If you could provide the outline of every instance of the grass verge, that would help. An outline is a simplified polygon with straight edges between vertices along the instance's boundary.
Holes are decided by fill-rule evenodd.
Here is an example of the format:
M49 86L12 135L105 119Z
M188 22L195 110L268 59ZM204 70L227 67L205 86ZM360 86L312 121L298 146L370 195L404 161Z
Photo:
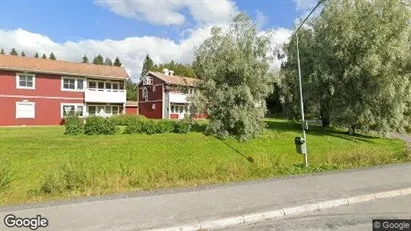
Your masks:
M157 134L153 135L137 134L117 134L113 136L89 136L85 135L73 136L64 135L64 127L0 128L0 160L4 167L8 182L6 187L0 187L0 205L9 205L55 199L164 188L192 186L233 181L239 181L338 169L344 169L410 161L411 153L406 151L404 142L359 135L354 137L337 130L326 130L312 125L308 133L308 147L310 168L306 169L303 164L303 156L296 154L293 139L299 135L300 125L280 120L268 120L268 129L262 137L243 144L232 139L222 140L202 134L199 127L187 134Z

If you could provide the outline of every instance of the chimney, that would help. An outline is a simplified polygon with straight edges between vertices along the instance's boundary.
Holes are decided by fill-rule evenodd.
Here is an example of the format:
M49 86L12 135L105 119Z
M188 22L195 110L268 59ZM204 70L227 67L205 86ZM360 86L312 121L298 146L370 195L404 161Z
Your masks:
M169 75L169 70L165 68L161 71L163 71L164 75Z
M173 76L174 72L175 71L169 70L169 75L172 76Z

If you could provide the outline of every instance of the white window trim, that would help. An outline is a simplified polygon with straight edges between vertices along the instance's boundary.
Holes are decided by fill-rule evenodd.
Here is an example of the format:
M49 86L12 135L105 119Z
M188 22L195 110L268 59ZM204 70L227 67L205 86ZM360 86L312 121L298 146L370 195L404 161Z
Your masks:
M16 101L15 114L16 119L33 119L35 118L36 110L35 106L35 102L21 101L17 102ZM33 117L19 117L18 114L18 108L19 104L29 104L33 105L34 110L34 114Z
M117 115L121 115L120 112L121 105L107 105L91 104L87 104L85 108L84 115L89 116L90 116L88 112L89 111L89 107L92 106L96 107L96 115L90 115L93 116L97 116L98 112L97 107L99 107L100 106L106 108L104 107L110 106L111 108L111 112L110 114L106 113L109 117L114 116L116 115L113 115L113 107L117 107L118 109L116 116Z
M16 89L25 89L34 90L35 88L35 81L36 77L35 74L23 73L16 73ZM31 87L23 87L19 85L20 75L32 76L33 78L33 86Z
M85 78L83 78L79 77L79 78L67 76L61 76L61 91L79 92L85 92L83 91L87 88L86 87L87 82ZM65 89L64 86L64 79L74 79L75 81L75 89ZM82 79L83 81L83 89L81 90L76 89L78 88L78 79Z
M88 80L88 86L89 86L91 82L95 83L96 88L92 88L88 87L89 90L98 91L118 92L123 92L124 90L125 89L120 89L121 85L121 83L117 81L108 81L92 80ZM98 85L100 83L104 83L104 88L99 88ZM110 83L110 89L106 88L106 84L109 83ZM113 88L114 83L115 84L117 84L118 88L116 89Z
M83 106L83 111L81 116L79 117L84 117L86 112L84 111L86 111L86 107L85 104L77 103L62 103L60 104L61 112L61 118L64 118L63 114L64 110L64 106L67 105L73 105L77 107L78 106Z
M145 101L148 101L148 91L147 87L144 87L142 90L142 95Z

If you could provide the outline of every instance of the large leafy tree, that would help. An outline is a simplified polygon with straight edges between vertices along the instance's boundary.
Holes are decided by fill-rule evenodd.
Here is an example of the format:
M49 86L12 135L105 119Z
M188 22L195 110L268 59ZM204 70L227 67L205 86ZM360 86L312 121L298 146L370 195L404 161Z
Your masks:
M411 50L410 38L411 28L410 20L411 16L411 7L410 2L399 0L376 0L372 1L355 0L351 1L328 1L324 9L314 24L315 35L318 43L317 49L322 55L317 58L317 65L322 75L322 79L327 78L332 79L333 93L330 112L336 122L349 127L350 133L354 133L357 128L373 129L382 132L393 130L403 130L409 121L406 115L411 99L411 75L409 67L410 63L409 54Z
M193 65L197 76L203 80L199 84L199 91L190 99L196 108L207 108L210 121L207 131L220 137L233 136L240 140L247 140L251 138L258 137L263 132L264 126L261 120L266 112L265 99L272 90L273 75L270 70L270 41L268 36L262 35L258 32L256 26L250 18L244 14L238 14L226 29L214 27L211 32L211 37L205 40L196 51L194 64Z
M147 73L147 72L151 70L153 67L154 63L152 59L150 58L148 54L147 54L143 63L143 65L141 73L141 75L139 76L144 77Z

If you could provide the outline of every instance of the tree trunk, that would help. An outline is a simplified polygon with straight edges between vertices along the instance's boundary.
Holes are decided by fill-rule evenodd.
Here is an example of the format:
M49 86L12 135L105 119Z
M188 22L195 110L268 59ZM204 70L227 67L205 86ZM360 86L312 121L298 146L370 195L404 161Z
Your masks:
M328 110L329 109L323 106L325 105L321 105L320 114L321 119L322 123L322 127L325 128L329 128L330 126L330 118Z

